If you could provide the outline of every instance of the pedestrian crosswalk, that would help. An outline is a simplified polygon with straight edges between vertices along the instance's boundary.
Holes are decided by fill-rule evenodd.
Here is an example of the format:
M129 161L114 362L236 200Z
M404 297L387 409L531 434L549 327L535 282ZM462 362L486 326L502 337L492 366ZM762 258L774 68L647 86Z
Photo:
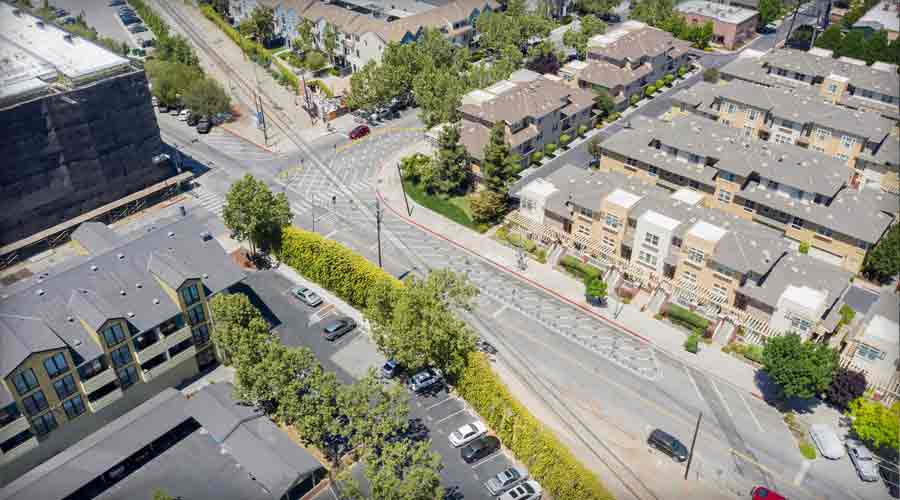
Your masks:
M214 192L208 190L201 185L197 185L191 192L198 201L201 206L208 211L218 217L222 217L225 202L224 197Z
M202 141L211 147L224 154L236 159L243 161L257 161L274 159L279 157L278 154L268 151L254 144L232 134L218 128L214 128L211 133L203 137Z

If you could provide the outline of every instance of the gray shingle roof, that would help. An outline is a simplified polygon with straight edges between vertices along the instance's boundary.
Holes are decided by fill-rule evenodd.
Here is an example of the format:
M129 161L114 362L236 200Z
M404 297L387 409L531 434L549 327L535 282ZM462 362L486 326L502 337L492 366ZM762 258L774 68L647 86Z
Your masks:
M70 269L52 269L23 283L7 298L0 300L0 316L40 318L45 328L25 328L16 335L28 335L32 338L24 345L67 345L78 362L96 358L103 352L80 322L97 329L108 318L123 318L139 331L145 331L169 319L181 310L148 269L151 254L164 255L167 261L176 263L181 270L188 269L191 276L201 280L211 293L218 292L240 281L244 275L214 239L205 240L200 236L206 229L203 223L191 217L186 217L172 224L152 230L138 238L86 260ZM0 360L0 373L7 374L25 359L4 353ZM0 329L1 342L7 342L5 333ZM182 283L170 284L173 289Z
M864 65L853 64L829 57L822 57L810 52L790 49L775 49L761 57L761 62L767 65L799 72L804 74L825 77L834 74L848 78L851 85L858 87L875 91L892 96L900 96L900 83L895 73L880 70Z
M503 81L491 86L481 93L490 92L490 89L500 89L496 96L479 104L469 103L460 106L460 112L493 123L504 121L508 124L514 124L528 117L539 118L566 107L572 102L581 107L593 105L593 95L587 91L567 86L557 81L545 77L541 77L530 81L522 82Z
M2 314L0 318L0 377L5 378L16 368L32 353L65 348L66 346L46 325L40 318Z
M163 488L171 495L186 498L212 498L230 500L263 499L280 499L294 483L321 468L321 464L304 450L290 441L282 431L263 415L239 424L224 441L218 442L213 432L195 431L97 497L101 499L136 498L149 498L155 488ZM188 400L177 390L167 389L24 475L0 490L0 500L60 499L67 496L189 418L193 418L205 428L216 428L217 413L223 406L205 406L201 404L188 404L195 398L234 406L234 402L220 402L220 396L229 394L232 388L227 384L213 384L197 392ZM208 399L204 392L221 392Z
M788 286L805 287L827 291L826 303L831 305L838 299L849 285L849 280L853 273L846 271L839 267L819 260L817 258L797 253L784 255L760 284L749 280L738 291L767 305L774 308L782 294Z
M234 400L231 395L233 388L230 384L212 384L193 394L191 398L186 402L186 411L190 414L203 416L202 424L218 442L223 442L242 422L262 416L262 412L252 406L242 404Z
M72 234L71 239L76 241L92 254L97 255L105 252L122 244L123 240L121 236L104 224L100 222L89 221L81 224Z
M548 198L546 209L560 216L569 217L569 210L565 203L570 202L576 205L593 210L599 210L602 202L605 197L616 189L620 188L639 195L654 193L663 196L665 192L662 188L643 182L639 179L614 172L603 173L592 170L580 168L567 164L544 179L552 184L559 190Z
M588 45L588 52L593 53L619 61L629 60L636 61L645 56L654 57L669 52L674 58L688 50L690 43L678 39L666 31L634 21L627 21L615 29L590 39Z

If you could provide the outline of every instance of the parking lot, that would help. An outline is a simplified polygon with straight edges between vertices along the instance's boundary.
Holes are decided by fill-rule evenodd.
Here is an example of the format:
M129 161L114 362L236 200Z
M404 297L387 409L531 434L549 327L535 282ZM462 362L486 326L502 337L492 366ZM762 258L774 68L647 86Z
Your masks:
M68 10L73 17L83 13L86 24L96 29L99 35L111 38L126 43L131 47L137 47L135 36L127 31L116 14L117 8L109 6L109 0L52 0L50 4ZM142 38L152 38L150 31L136 35Z

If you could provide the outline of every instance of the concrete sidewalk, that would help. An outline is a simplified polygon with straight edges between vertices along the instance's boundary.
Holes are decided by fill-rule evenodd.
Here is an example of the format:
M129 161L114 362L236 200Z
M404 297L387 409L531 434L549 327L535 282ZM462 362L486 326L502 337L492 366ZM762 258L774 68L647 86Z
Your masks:
M544 264L529 259L526 271L518 271L516 251L492 239L489 235L481 234L457 224L409 200L412 213L407 215L398 171L392 168L380 168L377 181L379 197L396 215L452 243L468 252L484 259L498 268L566 301L632 335L642 339L667 355L706 372L711 376L762 399L760 390L756 383L757 369L723 352L713 345L701 344L701 351L697 354L691 354L684 350L683 346L687 333L666 322L660 321L640 311L638 304L619 304L614 297L610 297L608 307L600 308L590 306L585 300L583 282ZM383 165L394 165L401 158L416 152L428 153L431 147L422 141L397 152L393 157L385 159Z

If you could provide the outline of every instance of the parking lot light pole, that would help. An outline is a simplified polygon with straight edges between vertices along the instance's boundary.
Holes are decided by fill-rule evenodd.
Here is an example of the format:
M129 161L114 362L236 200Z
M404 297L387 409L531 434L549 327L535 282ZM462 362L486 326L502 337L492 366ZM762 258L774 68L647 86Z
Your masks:
M687 480L692 461L694 455L694 451L697 438L699 431L700 424L702 419L702 412L700 412L696 423L695 430L692 440L691 446L687 463L685 471L684 479Z

